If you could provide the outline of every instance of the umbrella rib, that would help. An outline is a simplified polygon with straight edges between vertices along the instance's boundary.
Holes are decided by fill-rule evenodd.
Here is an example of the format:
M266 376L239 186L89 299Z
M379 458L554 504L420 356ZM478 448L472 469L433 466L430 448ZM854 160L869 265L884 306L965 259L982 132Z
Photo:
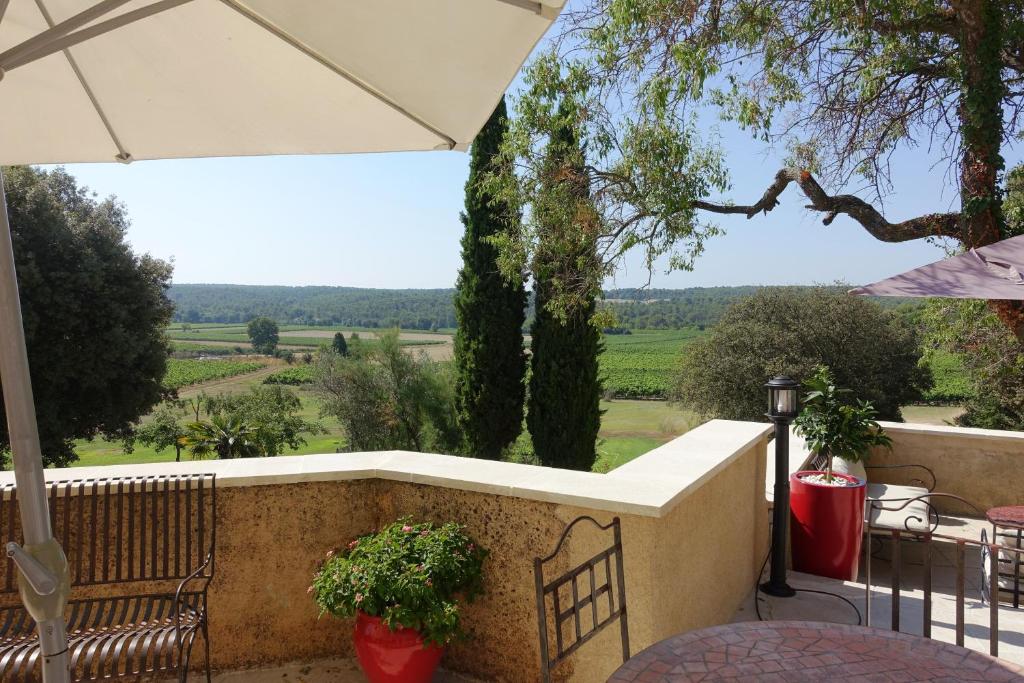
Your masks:
M458 144L453 138L396 102L369 84L355 76L317 51L297 39L271 22L234 0L221 0L221 2L286 43L319 63L403 116L440 138L450 150Z
M10 0L0 0L0 21L1 23L8 7Z
M97 18L114 10L131 0L104 0L95 5L57 24L51 24L48 29L16 45L0 54L0 63L6 70L9 64L23 56L37 51L40 47L64 36L78 28L87 24Z
M124 147L114 130L109 120L91 88L88 84L76 61L68 49L64 49L63 53L80 84L93 106L118 152L115 158L120 161L131 161L131 156ZM42 0L36 0L36 4L48 25L52 28L54 24L52 17L44 5Z
M28 51L19 50L19 53L5 62L0 59L0 66L8 71L25 65L85 41L148 17L173 8L191 1L192 0L163 0L123 14L80 30L56 36Z

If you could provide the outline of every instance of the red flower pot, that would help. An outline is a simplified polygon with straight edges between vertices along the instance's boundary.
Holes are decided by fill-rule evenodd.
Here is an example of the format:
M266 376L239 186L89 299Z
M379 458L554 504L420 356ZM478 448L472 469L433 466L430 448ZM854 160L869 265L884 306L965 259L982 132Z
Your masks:
M354 644L358 660L370 683L430 683L444 651L442 647L433 644L426 646L420 633L413 629L401 628L393 631L379 618L358 611L354 629Z
M857 484L854 486L831 486L804 481L805 476L822 473L814 471L801 471L790 476L791 537L793 570L848 581L856 580L863 533L866 482L850 475L840 474L832 475Z

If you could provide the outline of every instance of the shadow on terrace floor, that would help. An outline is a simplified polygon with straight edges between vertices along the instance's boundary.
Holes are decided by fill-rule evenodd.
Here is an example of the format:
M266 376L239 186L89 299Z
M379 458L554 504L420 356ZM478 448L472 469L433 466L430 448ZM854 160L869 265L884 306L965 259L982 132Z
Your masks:
M800 592L793 598L776 598L752 591L734 616L733 622L758 620L754 603L756 597L762 618L766 620L794 619L856 624L865 612L864 569L862 565L857 582L846 582L793 572L789 576L789 584L794 588L830 592L845 597L852 605L832 596L818 593ZM933 553L932 637L943 642L955 643L956 606L956 578L954 546L947 543L935 543ZM965 647L989 654L989 606L981 600L982 579L980 553L969 546L965 556ZM901 547L902 559L900 604L900 631L921 636L923 619L922 549L920 544L905 541ZM887 629L891 627L891 563L890 540L873 543L871 626ZM1024 607L1017 609L1004 603L998 609L999 637L998 657L1024 665Z

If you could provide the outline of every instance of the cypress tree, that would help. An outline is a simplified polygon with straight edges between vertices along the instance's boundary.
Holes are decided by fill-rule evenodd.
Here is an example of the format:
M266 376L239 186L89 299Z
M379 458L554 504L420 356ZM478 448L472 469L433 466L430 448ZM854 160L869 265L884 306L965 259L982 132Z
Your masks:
M583 271L596 265L596 246L593 241L595 214L589 200L589 189L582 167L582 151L571 123L563 123L551 134L542 181L545 186L534 206L535 217L538 225L538 243L533 265L535 302L527 422L535 453L543 465L589 472L596 459L596 442L600 424L601 384L597 360L601 349L600 332L591 320L596 308L596 287L584 285L582 292L554 310L549 305L552 298L589 280ZM568 122L571 113L562 108L559 113L560 120Z
M461 243L463 264L458 277L455 304L457 327L454 342L457 417L468 453L477 458L500 459L503 450L515 440L521 431L524 407L526 359L523 347L522 329L525 322L526 293L522 283L511 283L498 271L498 249L485 239L507 229L510 221L519 221L518 213L479 187L480 180L493 169L507 125L506 105L503 97L472 145L469 177L465 189L465 212L460 217L466 229Z

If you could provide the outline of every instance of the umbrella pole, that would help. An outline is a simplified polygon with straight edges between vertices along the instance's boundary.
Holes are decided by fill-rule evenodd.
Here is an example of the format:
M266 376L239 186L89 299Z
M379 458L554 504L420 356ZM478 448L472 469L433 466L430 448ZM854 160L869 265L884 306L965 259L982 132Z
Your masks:
M66 557L51 531L39 439L29 369L2 170L0 170L0 372L25 548L9 543L6 551L19 567L19 589L26 608L38 625L45 683L65 683L69 681L68 654L64 609L69 591L69 579Z

